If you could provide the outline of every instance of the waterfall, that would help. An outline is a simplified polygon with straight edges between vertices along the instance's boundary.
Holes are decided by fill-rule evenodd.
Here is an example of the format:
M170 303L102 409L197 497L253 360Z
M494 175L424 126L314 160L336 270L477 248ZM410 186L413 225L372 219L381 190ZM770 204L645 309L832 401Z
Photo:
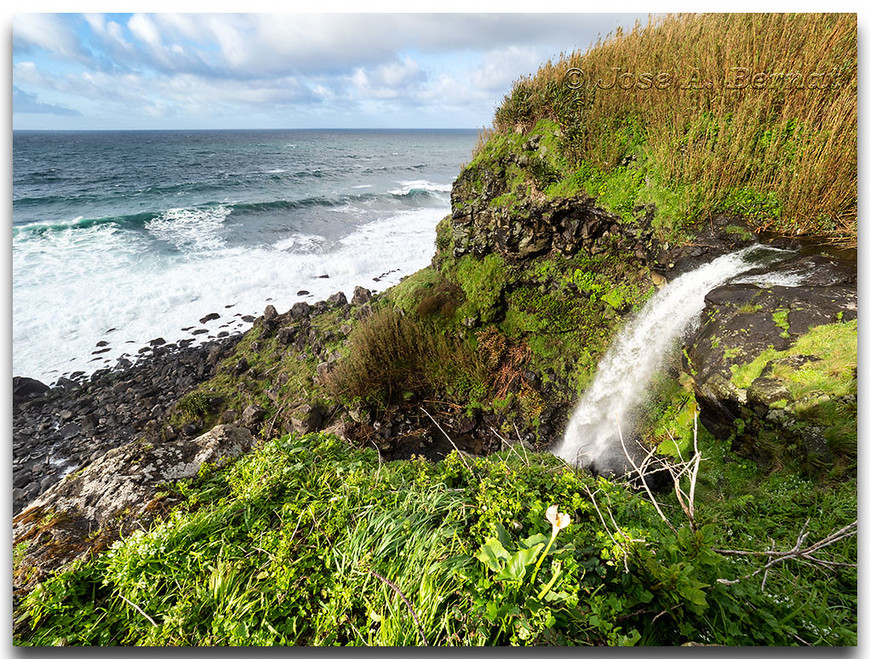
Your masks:
M642 400L651 378L687 331L699 320L706 294L714 288L745 272L759 267L759 261L779 260L785 251L757 245L753 245L731 254L727 254L678 277L658 291L620 332L599 364L594 379L578 403L570 419L562 442L552 450L554 454L571 463L603 473L624 473L628 466L619 438L619 427L628 447L633 425L633 413Z

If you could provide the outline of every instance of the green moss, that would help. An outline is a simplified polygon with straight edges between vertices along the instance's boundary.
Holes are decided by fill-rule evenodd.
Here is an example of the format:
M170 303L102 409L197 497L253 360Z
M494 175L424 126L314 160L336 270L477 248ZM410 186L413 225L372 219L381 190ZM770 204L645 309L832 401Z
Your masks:
M607 292L601 299L613 308L617 310L621 309L625 302L623 290L619 288L613 288Z
M482 259L469 255L463 257L456 263L455 283L460 286L465 294L466 301L458 311L458 316L475 318L482 323L493 322L501 311L501 296L508 279L508 270L503 258L496 254L489 254Z
M549 185L544 191L547 197L551 199L562 197L567 198L574 197L586 192L584 184L585 180L581 172L575 172L565 177L560 179L556 182Z
M791 356L803 355L818 358L814 361L807 361L798 370L783 364L774 365L771 376L783 379L794 397L798 398L814 393L835 396L853 393L856 389L855 372L857 365L857 321L845 322L813 327L786 350L767 349L748 364L732 366L732 382L738 387L747 388L771 360Z
M503 207L508 208L514 205L517 201L517 197L515 193L511 192L512 193L507 193L495 198L490 201L490 207L494 208L498 208Z
M771 349L767 349L749 363L741 364L732 364L730 368L732 375L731 380L737 387L745 389L759 376L761 372L770 360L776 358L784 353ZM730 359L742 353L742 349L738 347L730 350L726 350L726 356ZM733 354L728 355L729 351Z
M442 275L430 266L422 269L409 276L387 291L384 297L398 308L406 312L413 312L422 298L436 286L443 279Z

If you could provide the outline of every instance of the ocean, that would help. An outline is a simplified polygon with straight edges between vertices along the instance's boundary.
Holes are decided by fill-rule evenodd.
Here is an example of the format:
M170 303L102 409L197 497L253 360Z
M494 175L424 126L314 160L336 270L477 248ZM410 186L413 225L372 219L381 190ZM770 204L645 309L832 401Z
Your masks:
M244 331L269 303L282 313L299 300L314 302L342 290L349 298L357 285L381 292L429 263L434 252L435 226L449 211L451 184L470 155L477 135L473 130L339 130L62 132L13 132L12 275L12 374L37 378L50 385L61 376L113 366L121 357L134 361L152 339L204 341L224 333ZM221 317L201 324L200 319L214 312Z

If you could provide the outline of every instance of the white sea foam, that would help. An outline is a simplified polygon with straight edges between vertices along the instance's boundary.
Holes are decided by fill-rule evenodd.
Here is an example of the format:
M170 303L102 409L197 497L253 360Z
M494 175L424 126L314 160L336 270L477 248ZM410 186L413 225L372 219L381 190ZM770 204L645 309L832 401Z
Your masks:
M452 189L452 184L444 184L436 183L426 180L421 179L417 180L396 181L401 187L389 191L389 193L398 196L405 196L411 194L416 190L421 190L429 192L450 192Z
M222 248L226 242L223 236L225 218L230 215L232 209L223 205L208 208L186 209L171 209L162 213L156 218L146 223L145 227L155 238L169 242L181 251L208 251Z
M295 233L281 240L272 245L275 249L286 252L301 253L322 252L327 242L325 237L318 235Z
M152 338L163 337L168 343L191 337L202 341L222 330L233 332L247 328L241 315L259 315L268 303L283 312L302 298L312 302L342 290L349 298L357 284L379 292L428 264L434 251L435 227L447 209L430 208L405 211L360 226L336 244L322 249L295 250L292 246L316 245L320 237L296 235L282 238L274 244L255 247L230 247L221 239L222 223L228 214L216 208L198 226L203 235L196 237L191 217L177 212L150 223L147 232L122 231L110 224L38 234L22 232L13 238L13 374L35 377L51 384L61 375L80 370L88 373L113 363L125 353L132 359ZM143 255L152 239L148 232L174 244L178 251ZM197 320L213 311L222 317L203 325ZM101 340L109 341L109 352L92 355ZM206 328L210 332L196 336L182 328ZM296 293L304 289L310 294L301 298Z

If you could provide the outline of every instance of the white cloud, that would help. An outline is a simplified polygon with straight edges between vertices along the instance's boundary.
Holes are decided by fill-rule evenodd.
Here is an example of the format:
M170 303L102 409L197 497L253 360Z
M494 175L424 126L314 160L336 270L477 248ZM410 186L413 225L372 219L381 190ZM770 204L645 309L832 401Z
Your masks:
M149 16L142 14L134 14L127 23L127 27L135 37L144 42L156 53L160 53L163 46L161 38L155 25Z
M78 60L82 57L79 45L74 32L57 14L16 14L13 19L13 47L23 50L28 50L35 47L57 56Z
M482 65L469 73L469 80L474 86L489 91L509 91L512 82L522 76L534 73L542 63L543 56L539 48L510 46L487 52L484 56Z
M361 107L388 123L392 113L488 117L516 78L535 71L543 61L573 47L587 45L614 25L612 17L575 15L375 14L137 14L116 20L102 14L79 15L21 15L14 24L13 80L24 98L39 98L70 107L90 109L92 115L122 117L134 125L137 117L187 117L197 126L216 116L235 117L240 124L246 115L278 109L282 115L314 107L325 115L341 117ZM59 59L77 66L54 67Z

